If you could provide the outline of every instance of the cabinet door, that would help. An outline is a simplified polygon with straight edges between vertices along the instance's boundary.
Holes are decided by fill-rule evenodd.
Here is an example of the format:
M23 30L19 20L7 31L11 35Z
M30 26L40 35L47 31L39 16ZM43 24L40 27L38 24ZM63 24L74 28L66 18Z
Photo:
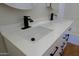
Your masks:
M16 47L9 41L6 39L5 38L5 42L7 46L8 54L12 56L24 56L24 54Z
M0 56L2 56L7 55L7 51L5 43L2 35L1 34L0 32Z

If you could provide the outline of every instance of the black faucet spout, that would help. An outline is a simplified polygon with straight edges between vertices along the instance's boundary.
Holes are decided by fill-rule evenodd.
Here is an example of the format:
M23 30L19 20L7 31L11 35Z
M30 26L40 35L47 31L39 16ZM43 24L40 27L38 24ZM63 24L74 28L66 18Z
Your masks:
M32 22L34 21L30 18L29 20L29 17L31 16L24 16L24 27L21 29L26 29L32 27L30 26L29 25L29 21Z

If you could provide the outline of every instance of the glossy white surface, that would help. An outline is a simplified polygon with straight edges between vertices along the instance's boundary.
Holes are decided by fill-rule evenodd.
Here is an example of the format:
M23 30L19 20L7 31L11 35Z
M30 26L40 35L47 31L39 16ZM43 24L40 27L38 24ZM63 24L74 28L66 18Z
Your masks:
M38 42L33 43L26 40L25 37L20 36L20 34L17 35L17 31L21 31L20 26L19 28L19 24L17 24L3 27L5 26L2 26L1 28L1 32L3 35L5 37L13 44L19 49L26 55L31 56L40 56L44 54L47 50L48 48L49 50L49 46L50 48L52 44L53 46L53 44L60 36L73 22L72 20L63 20L59 21L51 21L53 22L48 21L48 23L46 20L46 24L44 20L44 24L42 20L42 23L40 22L39 21L40 26L41 26L52 30L51 32L44 37L37 41ZM37 25L38 23L35 25L35 23L33 27L36 26L39 26L39 25ZM16 34L13 34L14 31Z
M14 8L23 10L32 9L32 6L34 6L30 3L4 3L7 5Z
M24 39L32 43L36 42L40 39L41 39L51 32L52 32L52 30L41 26L39 26L35 27L29 28L25 30L16 31L11 34L18 35L21 37L26 38ZM35 41L31 41L31 38L35 38Z

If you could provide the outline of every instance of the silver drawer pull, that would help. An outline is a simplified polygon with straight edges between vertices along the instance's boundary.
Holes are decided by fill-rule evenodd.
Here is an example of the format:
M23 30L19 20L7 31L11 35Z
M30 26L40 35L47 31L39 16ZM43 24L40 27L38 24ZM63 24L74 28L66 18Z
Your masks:
M64 52L62 48L60 54L59 52L60 56L63 56Z
M69 28L68 31L71 31L72 29L73 28Z
M68 41L70 34L64 34L66 35L63 37L64 40L65 38L67 42Z
M55 54L58 49L58 47L54 47L57 49L53 52L55 53L50 53L50 56L53 56Z
M64 47L65 43L64 41L63 44L61 47L62 49Z

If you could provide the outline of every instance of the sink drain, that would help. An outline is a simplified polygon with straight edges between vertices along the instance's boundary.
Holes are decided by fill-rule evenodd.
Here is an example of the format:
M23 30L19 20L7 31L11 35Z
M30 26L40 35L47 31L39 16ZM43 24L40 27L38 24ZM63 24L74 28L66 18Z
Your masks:
M35 38L31 38L31 41L35 41Z

